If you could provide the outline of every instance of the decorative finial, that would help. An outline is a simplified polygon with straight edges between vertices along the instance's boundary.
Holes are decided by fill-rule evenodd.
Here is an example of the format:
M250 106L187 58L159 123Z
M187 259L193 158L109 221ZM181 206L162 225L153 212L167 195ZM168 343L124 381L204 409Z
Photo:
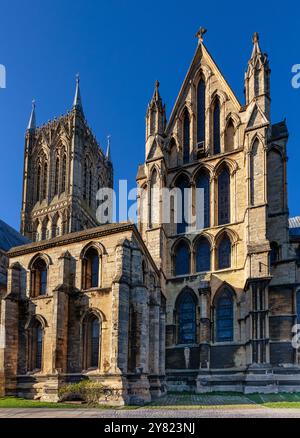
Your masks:
M160 87L160 83L157 79L155 83L155 87L158 91L159 85Z
M79 84L80 80L80 75L78 72L76 75L76 83Z
M255 32L253 35L253 40L252 38L253 44L260 42L259 41L259 36L258 32Z
M200 45L203 41L203 36L207 31L207 29L203 27L201 27L197 33L196 36L198 38L198 42Z

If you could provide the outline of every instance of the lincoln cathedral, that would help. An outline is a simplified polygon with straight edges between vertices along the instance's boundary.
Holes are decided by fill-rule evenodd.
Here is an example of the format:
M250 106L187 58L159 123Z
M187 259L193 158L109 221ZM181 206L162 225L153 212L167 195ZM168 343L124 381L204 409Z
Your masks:
M196 393L219 391L259 392L300 391L300 356L293 340L297 334L296 324L300 322L300 218L289 218L287 186L287 153L288 129L285 120L274 123L271 119L270 67L267 54L262 51L258 34L254 33L252 52L245 71L244 84L245 100L241 103L219 69L203 42L205 29L199 29L197 49L168 119L157 81L146 114L145 162L137 168L138 204L138 223L98 223L96 213L99 203L95 195L102 187L113 188L113 166L109 148L104 154L86 121L77 77L74 104L68 113L41 126L36 126L36 110L34 102L25 137L23 189L20 234L0 220L0 394L56 401L60 386L85 379L100 382L111 389L110 404L143 404L163 395L168 391L192 391ZM181 194L182 207L195 216L199 213L197 189L203 194L202 225L191 228L186 220L178 221L174 201L170 203L170 221L163 221L162 189L177 189Z

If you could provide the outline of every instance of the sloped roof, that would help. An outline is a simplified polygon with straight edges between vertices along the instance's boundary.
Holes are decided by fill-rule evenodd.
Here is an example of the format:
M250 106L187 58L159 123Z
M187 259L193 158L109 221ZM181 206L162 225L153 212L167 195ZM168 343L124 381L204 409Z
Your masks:
M7 251L11 249L13 247L23 245L29 243L30 241L19 233L13 228L4 222L5 221L0 220L0 247L3 251Z
M300 236L300 216L292 218L289 219L289 231L291 236L294 237Z

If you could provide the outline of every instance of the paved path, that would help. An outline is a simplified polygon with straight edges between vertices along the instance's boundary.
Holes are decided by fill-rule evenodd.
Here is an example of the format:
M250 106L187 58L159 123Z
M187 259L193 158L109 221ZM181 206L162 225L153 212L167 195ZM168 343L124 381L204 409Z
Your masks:
M0 418L117 418L156 418L160 419L167 418L300 418L300 409L295 409L252 407L246 407L244 408L207 408L195 409L191 408L185 409L152 409L142 408L131 410L117 410L107 409L103 410L95 409L82 409L78 408L73 410L59 409L42 409L38 408L24 409L0 409Z

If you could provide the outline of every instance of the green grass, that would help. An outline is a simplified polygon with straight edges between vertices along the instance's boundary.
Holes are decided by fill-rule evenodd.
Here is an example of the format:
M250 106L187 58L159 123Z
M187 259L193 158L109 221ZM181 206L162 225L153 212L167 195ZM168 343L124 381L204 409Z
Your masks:
M2 397L0 400L0 408L34 408L69 409L90 408L105 409L109 409L113 406L105 405L97 405L93 406L85 404L60 403L47 402L43 402L36 400L30 400L14 397Z

